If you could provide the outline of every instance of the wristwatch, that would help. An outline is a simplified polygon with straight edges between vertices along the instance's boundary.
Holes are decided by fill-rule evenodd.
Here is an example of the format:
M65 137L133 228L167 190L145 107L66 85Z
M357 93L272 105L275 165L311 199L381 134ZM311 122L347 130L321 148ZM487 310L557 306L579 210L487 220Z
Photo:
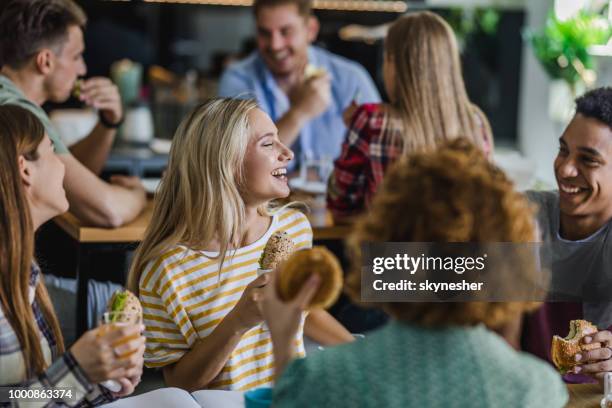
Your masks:
M120 120L118 122L114 123L109 122L102 113L101 110L98 114L99 120L100 122L105 128L110 129L116 129L122 125L124 121L124 116L122 116Z

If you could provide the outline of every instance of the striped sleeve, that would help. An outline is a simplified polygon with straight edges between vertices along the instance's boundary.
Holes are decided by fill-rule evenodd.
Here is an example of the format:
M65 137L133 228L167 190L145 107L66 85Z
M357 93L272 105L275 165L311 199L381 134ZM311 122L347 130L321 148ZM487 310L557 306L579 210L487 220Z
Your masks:
M162 367L178 361L191 347L197 338L196 331L192 326L186 311L178 298L178 292L174 286L173 277L181 271L176 267L182 257L182 252L177 248L165 254L157 260L152 262L145 268L140 283L140 298L143 308L143 319L146 327L145 334L146 338L145 365L150 368L155 367Z
M279 217L279 227L278 229L286 231L298 249L312 248L313 232L309 220L302 212L294 209L286 209Z

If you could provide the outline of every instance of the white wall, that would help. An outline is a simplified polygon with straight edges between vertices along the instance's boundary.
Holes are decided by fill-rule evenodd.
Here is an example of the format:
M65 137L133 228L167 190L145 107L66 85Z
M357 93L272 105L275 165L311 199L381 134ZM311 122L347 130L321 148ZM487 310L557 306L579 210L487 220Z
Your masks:
M209 64L213 55L217 51L226 51L239 52L243 41L254 35L255 31L255 26L251 9L247 7L207 8L202 7L202 9L192 21L195 38L200 39L199 44L197 66L203 69L210 68ZM218 34L223 32L223 36Z
M553 172L553 163L558 147L558 139L563 129L563 124L554 123L549 117L549 90L551 81L535 57L529 43L525 42L523 48L520 91L519 99L518 148L522 154L536 164L536 177L552 185L556 185ZM544 26L549 9L555 4L552 0L427 0L427 5L486 6L520 7L526 10L526 28L534 30L541 30Z
M536 163L536 177L554 185L553 163L558 147L558 138L563 129L563 125L553 123L548 114L550 81L547 75L535 57L529 44L525 42L523 50L523 57L519 103L519 148L524 155ZM532 29L541 29L544 25L551 2L545 0L525 1L527 16L527 28Z

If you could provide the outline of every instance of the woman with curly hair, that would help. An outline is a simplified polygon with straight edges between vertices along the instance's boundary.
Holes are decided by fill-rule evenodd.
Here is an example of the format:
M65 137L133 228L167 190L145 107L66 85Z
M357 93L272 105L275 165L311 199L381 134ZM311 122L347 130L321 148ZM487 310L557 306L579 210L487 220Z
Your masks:
M293 302L284 303L279 300L274 289L274 275L264 294L264 314L271 332L278 376L274 396L275 406L394 407L464 406L477 407L562 407L568 400L567 391L559 375L547 364L529 355L517 352L493 331L514 320L522 313L535 307L534 302L392 303L377 303L393 317L391 322L365 339L351 344L328 349L305 359L291 360L289 343L293 333L287 327L296 327L302 308L316 290L319 278L314 274ZM353 266L347 277L345 291L356 301L360 301L361 283L361 245L368 242L457 242L490 243L498 242L527 243L536 240L533 211L525 198L513 190L511 181L484 157L483 153L464 139L456 139L434 152L418 154L401 161L390 170L368 214L359 220L349 240ZM535 274L535 269L516 270L516 275Z

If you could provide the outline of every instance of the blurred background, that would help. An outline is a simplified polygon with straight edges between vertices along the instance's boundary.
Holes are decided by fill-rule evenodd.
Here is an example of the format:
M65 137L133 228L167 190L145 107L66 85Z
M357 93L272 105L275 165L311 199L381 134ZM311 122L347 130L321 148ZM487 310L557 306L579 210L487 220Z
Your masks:
M502 167L511 168L522 183L533 185L535 179L554 186L552 164L558 145L557 139L571 115L572 99L592 86L609 84L612 77L607 42L609 38L609 2L593 0L438 0L416 1L374 0L317 0L314 10L322 25L317 45L359 62L368 70L383 93L381 74L384 26L405 12L428 9L442 15L455 30L461 49L465 79L470 97L488 116L494 131L497 156ZM150 114L151 130L139 135L125 135L137 141L170 139L181 117L198 101L216 95L217 82L224 67L253 51L255 27L249 0L78 0L90 18L85 34L88 75L109 75L117 81L127 81L122 92L126 106L134 108L134 114ZM62 108L77 106L76 101L69 101ZM66 130L64 133L86 133L85 130ZM77 140L78 134L66 136ZM48 105L50 111L59 107Z

